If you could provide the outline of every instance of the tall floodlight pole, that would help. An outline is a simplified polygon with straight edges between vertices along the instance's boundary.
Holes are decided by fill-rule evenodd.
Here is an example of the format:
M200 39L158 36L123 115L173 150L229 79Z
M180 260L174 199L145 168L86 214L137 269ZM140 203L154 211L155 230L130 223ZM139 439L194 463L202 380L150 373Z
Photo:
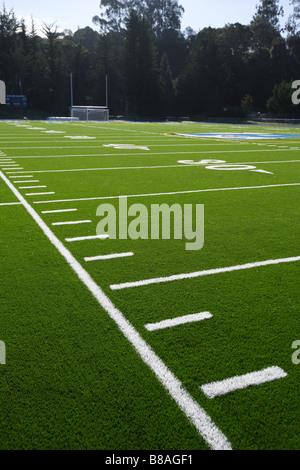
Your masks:
M106 106L108 109L108 75L106 75Z

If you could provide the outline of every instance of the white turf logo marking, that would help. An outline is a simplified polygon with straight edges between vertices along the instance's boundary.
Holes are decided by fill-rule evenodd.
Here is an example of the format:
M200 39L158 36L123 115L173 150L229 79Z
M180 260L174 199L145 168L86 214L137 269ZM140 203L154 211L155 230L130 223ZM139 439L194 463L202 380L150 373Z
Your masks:
M148 147L144 146L140 146L133 144L104 144L103 147L111 147L117 149L124 149L133 150L135 149L148 151L150 150Z
M23 197L0 170L0 176L13 193L22 204L52 244L58 250L70 267L77 275L82 282L89 290L99 304L115 322L122 333L132 345L144 362L154 373L160 382L197 430L209 446L214 450L232 450L232 446L226 437L218 428L204 410L192 397L185 389L183 385L151 348L132 325L116 307L92 278L71 253L54 234L28 202Z
M224 395L234 391L246 388L250 386L258 385L279 379L287 377L288 374L279 367L275 366L259 371L250 373L240 376L235 376L231 378L225 379L225 380L204 385L200 387L204 394L209 398L214 398L218 396Z
M196 162L193 160L181 160L177 163L192 165L194 166L197 165L205 166L206 169L215 170L232 171L243 170L241 171L248 170L254 172L271 174L275 174L265 170L256 169L256 166L251 165L247 164L229 164L225 162L227 161L221 160L213 160L206 159Z

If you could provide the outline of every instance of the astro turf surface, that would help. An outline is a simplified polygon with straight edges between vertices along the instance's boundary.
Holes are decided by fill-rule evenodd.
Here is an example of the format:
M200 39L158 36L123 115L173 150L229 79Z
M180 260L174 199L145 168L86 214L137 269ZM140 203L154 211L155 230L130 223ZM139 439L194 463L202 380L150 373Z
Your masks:
M0 338L2 342L2 363L0 367L0 449L202 450L211 449L300 449L299 420L299 354L294 343L300 339L299 304L299 241L300 129L291 127L208 125L195 123L167 124L111 122L107 124L87 123L15 122L0 123L0 267L1 281ZM111 204L118 214L119 196L128 196L126 205L141 204L148 209L154 204L204 205L204 247L199 250L185 250L186 239L127 239L95 238L100 217L95 214L100 204ZM285 139L255 136L245 139L227 138L230 133L285 134ZM191 315L204 312L207 316L187 321ZM158 323L162 326L152 331L146 325ZM218 134L204 137L175 134ZM162 320L175 320L165 327ZM105 255L122 256L99 259Z

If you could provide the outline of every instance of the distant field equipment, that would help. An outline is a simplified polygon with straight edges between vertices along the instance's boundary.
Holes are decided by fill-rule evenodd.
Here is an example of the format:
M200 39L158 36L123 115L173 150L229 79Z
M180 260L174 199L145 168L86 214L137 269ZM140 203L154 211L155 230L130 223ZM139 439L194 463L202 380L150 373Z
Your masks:
M109 109L105 106L73 106L70 108L71 114L71 118L77 118L81 121L95 121L108 122L109 120Z

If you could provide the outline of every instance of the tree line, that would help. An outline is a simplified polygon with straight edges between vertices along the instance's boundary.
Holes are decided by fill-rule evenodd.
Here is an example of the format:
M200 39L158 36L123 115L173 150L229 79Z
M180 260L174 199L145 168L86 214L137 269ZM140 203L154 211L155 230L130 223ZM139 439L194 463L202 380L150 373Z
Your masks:
M87 27L73 31L59 32L56 24L43 24L43 35L38 34L33 20L29 29L24 20L17 21L14 10L7 11L4 4L0 14L0 79L5 81L8 94L26 94L30 110L60 116L68 116L70 103L70 76L72 72L74 105L106 105L106 76L108 77L110 114L135 118L150 117L187 116L195 119L216 116L242 117L251 112L270 113L275 115L300 116L300 107L292 103L292 82L300 79L300 0L289 0L293 8L286 24L282 28L280 19L284 12L279 0L260 0L249 25L227 24L222 28L207 27L196 33L190 28L181 31L182 6L174 0L100 0L100 14L92 18L99 31Z

